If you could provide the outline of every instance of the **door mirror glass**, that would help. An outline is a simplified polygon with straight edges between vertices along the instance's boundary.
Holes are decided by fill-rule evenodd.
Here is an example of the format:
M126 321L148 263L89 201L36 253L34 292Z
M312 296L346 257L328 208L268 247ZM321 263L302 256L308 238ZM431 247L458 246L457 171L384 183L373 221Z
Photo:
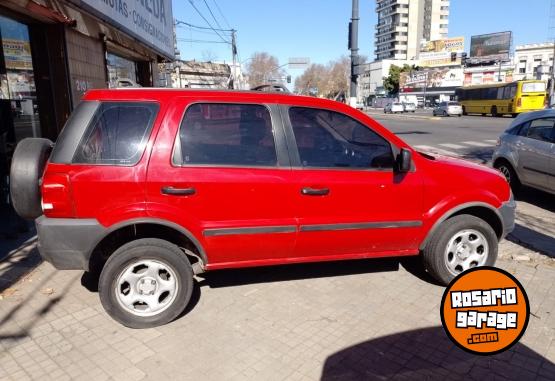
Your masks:
M412 157L411 153L408 149L402 148L400 152L397 157L397 171L401 173L405 173L410 171L411 167Z

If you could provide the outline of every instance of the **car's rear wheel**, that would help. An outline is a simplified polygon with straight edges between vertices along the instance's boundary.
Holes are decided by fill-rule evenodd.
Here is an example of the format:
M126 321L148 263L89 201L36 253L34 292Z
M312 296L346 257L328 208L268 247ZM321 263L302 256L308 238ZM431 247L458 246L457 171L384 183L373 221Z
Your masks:
M10 196L12 204L16 212L22 217L28 219L34 219L40 216L42 213L40 181L53 146L52 140L40 138L26 138L19 142L13 154L10 172Z
M159 326L172 321L184 310L191 297L193 286L193 276L191 264L183 252L175 245L163 240L147 238L135 240L122 246L111 255L104 266L99 279L99 293L101 302L107 313L114 319L127 327L136 328L146 328Z
M430 274L442 284L447 285L454 277L471 268L482 266L494 266L497 256L498 240L494 231L488 223L481 219L471 215L462 214L452 217L443 222L433 234L423 251L423 259L425 267Z
M494 168L498 169L505 177L511 188L516 194L521 187L521 183L512 165L507 162L503 159L498 161L494 164Z

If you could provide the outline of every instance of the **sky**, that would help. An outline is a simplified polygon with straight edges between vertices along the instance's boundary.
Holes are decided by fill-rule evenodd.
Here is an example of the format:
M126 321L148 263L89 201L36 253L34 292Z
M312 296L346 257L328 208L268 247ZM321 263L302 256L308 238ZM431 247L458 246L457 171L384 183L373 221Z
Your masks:
M254 52L265 51L277 57L281 65L287 63L290 57L308 57L311 63L325 63L350 53L347 47L348 24L351 16L351 0L173 0L173 14L175 19L206 28L213 27L219 29L210 11L223 29L236 29L240 61L246 61ZM465 36L466 52L469 48L471 35L507 31L513 31L513 45L544 42L555 36L550 36L549 27L551 0L450 0L449 37ZM183 60L202 60L209 58L215 61L231 62L231 48L229 44L209 42L194 42L190 41L215 41L230 40L229 33L220 31L221 38L211 30L201 30L180 26L177 30L178 46ZM368 57L370 61L374 59L373 46L375 25L377 21L374 0L359 0L360 6L359 39L359 53ZM303 70L285 68L294 78L301 74ZM192 7L192 2L206 20Z

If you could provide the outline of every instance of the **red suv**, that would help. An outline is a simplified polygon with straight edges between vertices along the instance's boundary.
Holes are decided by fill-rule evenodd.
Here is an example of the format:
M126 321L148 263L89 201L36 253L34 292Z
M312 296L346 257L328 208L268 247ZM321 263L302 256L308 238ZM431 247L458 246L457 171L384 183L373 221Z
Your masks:
M180 314L190 300L194 274L209 270L331 260L421 255L428 272L443 284L470 267L495 264L498 241L513 229L515 204L507 182L498 171L472 163L418 152L365 114L345 105L328 100L275 93L152 89L90 90L73 113L55 145L45 139L27 139L20 142L14 155L11 172L11 194L14 207L22 217L36 219L41 256L59 269L100 270L99 292L102 305L113 318L129 327L150 327L166 323Z

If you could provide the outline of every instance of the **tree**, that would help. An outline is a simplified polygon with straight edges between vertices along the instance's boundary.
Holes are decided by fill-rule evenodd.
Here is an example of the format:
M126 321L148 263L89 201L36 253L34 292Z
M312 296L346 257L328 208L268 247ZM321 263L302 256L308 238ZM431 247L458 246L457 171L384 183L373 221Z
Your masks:
M251 88L264 83L274 78L281 78L285 76L285 72L279 66L279 60L275 57L266 52L255 52L251 57L246 70L248 76L249 84Z
M308 94L323 97L334 98L339 94L346 94L349 87L350 65L350 58L343 56L338 59L330 62L326 65L318 64L312 64L306 69L301 76L297 77L295 84L295 91L302 94Z
M214 51L210 50L203 50L201 54L202 54L202 58L204 62L212 62L217 60L218 58L217 54Z
M388 77L385 77L383 82L384 84L384 88L388 91L389 95L393 95L399 93L399 86L400 74L404 72L416 71L420 68L412 64L412 66L405 64L401 67L395 65L391 65L389 70Z

